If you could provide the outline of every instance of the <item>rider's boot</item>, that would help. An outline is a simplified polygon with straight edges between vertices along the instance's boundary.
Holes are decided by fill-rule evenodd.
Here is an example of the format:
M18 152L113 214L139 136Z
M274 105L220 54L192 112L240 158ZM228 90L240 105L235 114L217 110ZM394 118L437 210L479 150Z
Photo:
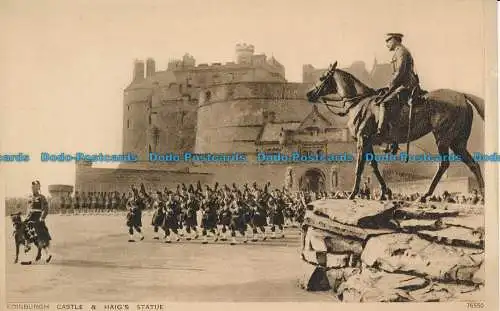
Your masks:
M386 107L387 103L381 103L379 109L379 115L377 127L377 135L379 136L383 136L385 133L386 135L386 124L385 117Z

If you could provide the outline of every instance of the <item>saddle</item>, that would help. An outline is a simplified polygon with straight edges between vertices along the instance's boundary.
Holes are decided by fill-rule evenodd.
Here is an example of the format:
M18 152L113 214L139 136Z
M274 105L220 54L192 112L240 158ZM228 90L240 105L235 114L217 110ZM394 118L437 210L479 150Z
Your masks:
M420 105L427 102L428 91L422 89L418 86L409 94L409 98L401 101L398 97L401 91L405 89L405 86L400 86L395 90L389 93L389 89L387 87L378 89L376 91L376 95L374 99L376 105L379 106L383 102L395 101L400 107L405 104L409 104L409 99L411 99L413 105Z

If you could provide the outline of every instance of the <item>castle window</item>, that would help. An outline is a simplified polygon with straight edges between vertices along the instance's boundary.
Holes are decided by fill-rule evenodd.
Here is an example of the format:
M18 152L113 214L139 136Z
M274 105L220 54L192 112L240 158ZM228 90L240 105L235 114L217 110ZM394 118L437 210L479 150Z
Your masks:
M127 108L129 112L130 110L130 105L127 105Z
M127 123L127 128L130 129L130 121L128 118Z
M150 114L148 117L149 126L150 125L152 124L152 118Z
M151 145L148 145L148 153L151 153L152 152Z
M207 101L209 101L211 97L211 92L210 91L206 91L205 96Z

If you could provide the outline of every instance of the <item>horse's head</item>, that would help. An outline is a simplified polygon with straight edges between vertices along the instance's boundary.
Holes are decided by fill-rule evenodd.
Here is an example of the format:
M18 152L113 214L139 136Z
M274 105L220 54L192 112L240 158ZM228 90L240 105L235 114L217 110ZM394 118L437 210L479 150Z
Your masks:
M306 95L309 102L315 103L323 96L331 94L337 94L337 84L335 80L335 73L337 66L337 62L334 63L330 65L326 72L323 73L319 79L319 82L316 83L313 88L308 91Z
M15 213L10 215L12 223L13 223L14 227L16 227L16 228L22 224L22 220L21 213Z

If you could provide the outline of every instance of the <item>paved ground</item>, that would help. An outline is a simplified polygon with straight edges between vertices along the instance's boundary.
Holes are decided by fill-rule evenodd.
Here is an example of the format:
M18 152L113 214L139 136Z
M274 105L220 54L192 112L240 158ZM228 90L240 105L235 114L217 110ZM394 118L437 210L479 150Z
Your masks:
M13 264L14 250L13 240L7 241L7 300L11 302L93 301L100 302L112 301L221 302L244 301L248 302L301 301L333 301L332 296L325 293L311 293L298 289L296 280L300 270L298 229L288 228L284 239L230 246L228 242L204 245L199 241L182 241L177 243L165 244L152 239L152 229L149 225L150 216L143 216L146 240L128 244L127 229L124 225L124 215L72 216L49 215L47 223L53 237L52 251L55 255L51 263L26 266ZM8 238L11 232L11 226L7 226Z

